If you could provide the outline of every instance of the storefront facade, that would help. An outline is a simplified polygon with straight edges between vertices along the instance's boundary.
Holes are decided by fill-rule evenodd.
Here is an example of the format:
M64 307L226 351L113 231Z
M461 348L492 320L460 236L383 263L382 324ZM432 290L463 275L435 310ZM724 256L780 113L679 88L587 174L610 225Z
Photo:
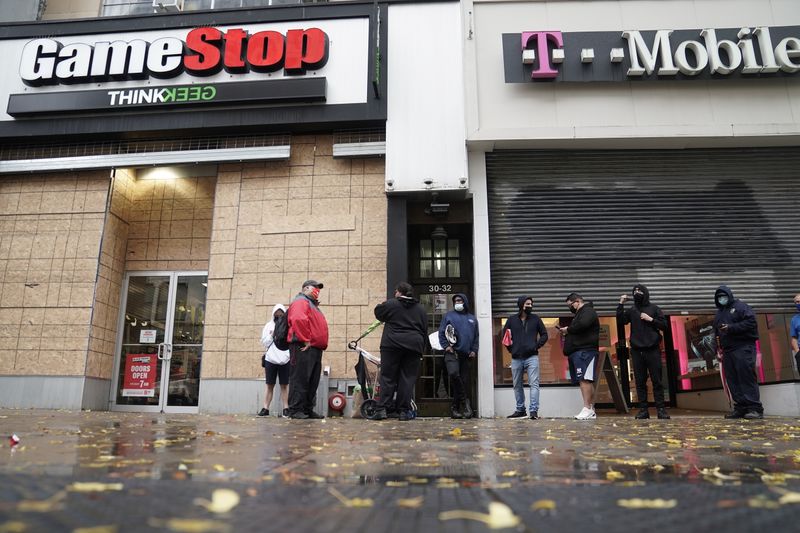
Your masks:
M384 170L389 12L388 5L369 2L76 20L11 25L2 27L3 112L0 116L0 262L3 276L0 282L0 406L182 412L257 412L263 398L260 333L275 303L288 304L307 278L324 281L321 303L330 325L330 345L323 362L330 383L353 381L355 357L345 344L373 321L372 308L386 297L387 213ZM368 339L366 346L375 350L378 339Z
M733 4L701 0L686 2L580 2L551 0L519 2L465 2L466 132L475 239L475 286L481 288L477 298L490 309L480 308L482 353L494 356L480 360L479 392L483 414L509 414L514 408L508 356L496 338L505 317L514 312L517 295L530 295L552 338L540 354L542 401L540 414L562 416L581 410L579 393L568 384L568 369L553 326L568 319L565 297L575 290L591 300L601 316L601 349L610 356L628 402L638 402L627 358L625 331L617 328L614 313L619 297L639 281L649 287L653 300L670 318L661 353L671 406L727 410L717 364L706 350L715 288L724 283L757 311L760 337L758 373L767 414L798 414L798 372L791 355L787 324L794 313L792 297L800 291L800 227L791 220L800 206L796 197L800 156L800 51L800 15L792 1L757 1ZM601 383L597 402L611 405L607 384Z

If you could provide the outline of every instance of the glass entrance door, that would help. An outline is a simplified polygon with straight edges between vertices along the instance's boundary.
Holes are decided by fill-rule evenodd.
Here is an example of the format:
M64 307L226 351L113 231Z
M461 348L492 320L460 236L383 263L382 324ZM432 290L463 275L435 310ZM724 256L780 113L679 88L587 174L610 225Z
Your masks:
M117 357L115 363L115 382L112 406L114 410L165 412L197 412L198 404L207 283L207 273L158 272L154 273L131 273L126 276L122 306L125 310L120 322Z

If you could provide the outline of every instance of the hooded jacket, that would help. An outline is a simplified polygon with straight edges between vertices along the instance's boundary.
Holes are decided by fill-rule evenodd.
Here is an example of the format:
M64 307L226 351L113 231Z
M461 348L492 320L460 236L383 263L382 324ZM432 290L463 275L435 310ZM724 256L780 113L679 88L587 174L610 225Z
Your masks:
M412 297L401 296L397 298L392 298L376 306L374 312L375 317L384 323L384 327L380 345L381 349L410 351L419 354L423 353L427 339L427 314L422 305Z
M566 356L580 350L599 350L599 318L591 302L585 302L575 315L571 323L568 327L563 351Z
M327 349L329 337L328 322L319 308L318 302L300 292L292 302L287 312L287 317L289 329L287 341L303 343L309 342L312 347L322 350Z
M624 324L630 324L630 343L633 348L641 350L657 347L661 341L661 332L666 329L666 319L659 307L650 302L649 290L643 284L635 284L632 290L640 289L643 293L644 297L641 304L635 302L631 308L625 309L624 304L619 304L616 311L617 318ZM643 312L653 318L652 322L644 321L640 317Z
M525 359L531 356L538 355L538 351L548 341L548 334L543 322L537 314L532 313L522 320L519 313L509 316L501 332L501 339L505 334L505 330L510 330L512 344L507 347L513 359ZM518 309L522 311L524 303L529 297L522 296L518 298L517 303Z
M454 310L449 311L444 317L442 321L438 332L440 345L445 348L452 345L446 340L445 330L448 324L452 324L456 332L457 342L453 347L456 354L468 354L471 352L478 353L479 337L478 326L477 321L474 315L470 313L469 301L466 295L462 293L458 293L452 297L453 301L457 297L461 297L464 303L464 310L461 312Z
M286 312L286 307L281 304L276 304L273 308L271 314L272 319L266 323L262 331L261 342L265 349L264 359L269 362L274 364L281 365L288 363L290 359L290 355L288 350L279 350L273 342L273 334L275 326L274 319L275 312L280 309Z
M715 304L718 309L713 324L714 328L715 340L718 339L723 350L733 349L752 344L759 338L756 318L751 306L735 298L730 288L722 284L715 292ZM728 303L723 307L719 302L719 296L724 294L728 296ZM727 330L721 330L722 324L728 324ZM716 353L716 344L713 349Z

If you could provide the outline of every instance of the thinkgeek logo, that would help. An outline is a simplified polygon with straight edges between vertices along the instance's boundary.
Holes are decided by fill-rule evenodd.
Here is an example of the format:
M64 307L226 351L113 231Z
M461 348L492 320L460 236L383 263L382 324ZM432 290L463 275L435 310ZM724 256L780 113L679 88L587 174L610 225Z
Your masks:
M213 100L217 93L216 87L211 85L194 85L190 86L140 89L117 90L107 91L110 106L124 106L148 104L162 104L192 102L205 102Z
M626 79L668 79L787 76L800 72L800 27L743 27L734 29L668 30L647 31L629 30L620 33L604 32L567 33L555 30L524 31L519 34L503 34L503 40L507 82L523 82L518 73L528 80L571 81L622 81ZM513 66L511 53L515 55L517 67Z
M29 86L78 83L98 81L156 78L164 79L173 78L185 72L195 76L209 76L224 70L230 73L271 72L283 69L288 75L296 75L323 67L328 61L329 42L327 34L318 28L288 30L285 35L276 31L262 31L251 35L244 29L236 28L225 31L209 27L190 30L185 41L174 37L163 37L150 42L142 40L65 44L53 39L38 39L28 42L23 49L19 71L22 81Z

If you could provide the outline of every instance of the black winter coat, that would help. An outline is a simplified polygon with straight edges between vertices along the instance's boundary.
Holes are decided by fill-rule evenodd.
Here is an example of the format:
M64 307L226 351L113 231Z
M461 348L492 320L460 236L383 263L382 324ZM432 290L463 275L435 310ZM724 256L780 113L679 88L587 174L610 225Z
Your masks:
M583 306L579 309L568 328L564 346L564 354L568 355L580 350L599 350L599 319L597 314L590 302L585 302Z
M405 350L420 354L424 351L427 339L427 314L421 304L415 299L408 297L399 297L390 299L376 306L374 312L375 317L385 323L380 345L381 349Z
M616 311L617 318L624 324L631 324L630 343L632 347L640 350L652 348L658 346L661 341L661 332L666 329L666 319L660 308L649 301L649 291L646 286L638 284L634 286L634 290L638 288L644 293L644 298L641 304L636 303L629 309L625 309L623 304L619 304ZM640 317L643 312L653 318L652 322L643 321Z

